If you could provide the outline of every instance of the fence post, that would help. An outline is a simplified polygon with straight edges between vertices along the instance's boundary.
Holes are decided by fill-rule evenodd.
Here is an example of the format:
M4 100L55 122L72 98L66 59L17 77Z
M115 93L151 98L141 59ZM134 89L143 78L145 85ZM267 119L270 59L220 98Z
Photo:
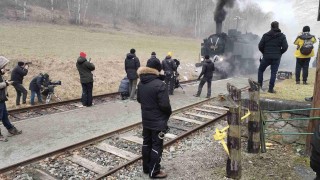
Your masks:
M227 116L227 119L229 126L228 134L227 139L227 144L229 151L229 156L227 162L226 170L228 178L239 179L241 178L241 135L240 122L241 106L239 105L241 101L241 91L235 87L229 84L227 84L227 88L229 93L228 99L232 104L229 109L229 112Z
M248 109L250 110L251 114L249 117L248 128L248 145L247 147L248 153L259 153L260 151L260 108L259 104L260 96L259 88L259 84L250 79L249 80L248 79L250 86L249 91L249 96Z

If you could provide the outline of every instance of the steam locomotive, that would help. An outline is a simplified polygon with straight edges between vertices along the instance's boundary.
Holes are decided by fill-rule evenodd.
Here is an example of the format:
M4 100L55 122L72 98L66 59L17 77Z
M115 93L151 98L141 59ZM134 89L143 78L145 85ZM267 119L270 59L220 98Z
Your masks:
M251 33L247 33L243 34L235 29L229 29L228 34L221 32L221 26L217 26L217 33L209 36L208 38L204 39L203 43L201 43L201 62L203 61L205 55L209 55L211 60L215 61L216 74L220 74L220 78L225 78L241 74L246 74L253 73L257 71L258 60L259 56L258 45L260 39L259 36ZM197 66L201 65L201 63L196 65Z

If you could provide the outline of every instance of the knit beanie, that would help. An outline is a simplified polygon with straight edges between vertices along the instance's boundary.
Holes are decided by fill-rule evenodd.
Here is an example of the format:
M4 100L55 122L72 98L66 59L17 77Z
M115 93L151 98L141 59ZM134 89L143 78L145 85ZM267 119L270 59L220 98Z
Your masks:
M18 66L23 66L25 63L21 61L19 61L18 64Z
M136 50L135 49L131 49L130 52L131 54L135 54Z
M147 66L146 64L147 67L155 69L159 71L160 72L162 68L161 65L160 60L159 60L155 58L151 58L153 59L149 59L147 62Z
M279 23L277 21L273 21L271 24L271 28L274 29L279 29Z
M82 52L80 52L80 57L85 58L86 58L86 53Z

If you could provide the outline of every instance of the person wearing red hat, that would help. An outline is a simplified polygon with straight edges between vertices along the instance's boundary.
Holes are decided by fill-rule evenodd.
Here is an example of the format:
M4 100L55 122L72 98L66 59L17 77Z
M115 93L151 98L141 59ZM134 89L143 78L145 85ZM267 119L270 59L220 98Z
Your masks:
M76 66L79 72L81 85L82 87L82 99L81 97L82 105L84 106L88 106L86 107L92 106L92 102L93 96L92 98L93 84L93 76L92 71L96 70L94 64L87 60L86 57L86 53L84 52L80 52L80 56L77 61Z

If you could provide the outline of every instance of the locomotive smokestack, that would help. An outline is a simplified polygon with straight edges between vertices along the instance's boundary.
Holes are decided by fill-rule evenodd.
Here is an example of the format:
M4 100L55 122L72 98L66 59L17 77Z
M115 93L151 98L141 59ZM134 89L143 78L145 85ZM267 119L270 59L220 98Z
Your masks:
M216 7L214 15L214 19L216 23L216 32L217 34L222 33L222 23L225 19L227 14L226 10L224 8L225 6L229 7L233 7L234 3L235 0L219 0Z

